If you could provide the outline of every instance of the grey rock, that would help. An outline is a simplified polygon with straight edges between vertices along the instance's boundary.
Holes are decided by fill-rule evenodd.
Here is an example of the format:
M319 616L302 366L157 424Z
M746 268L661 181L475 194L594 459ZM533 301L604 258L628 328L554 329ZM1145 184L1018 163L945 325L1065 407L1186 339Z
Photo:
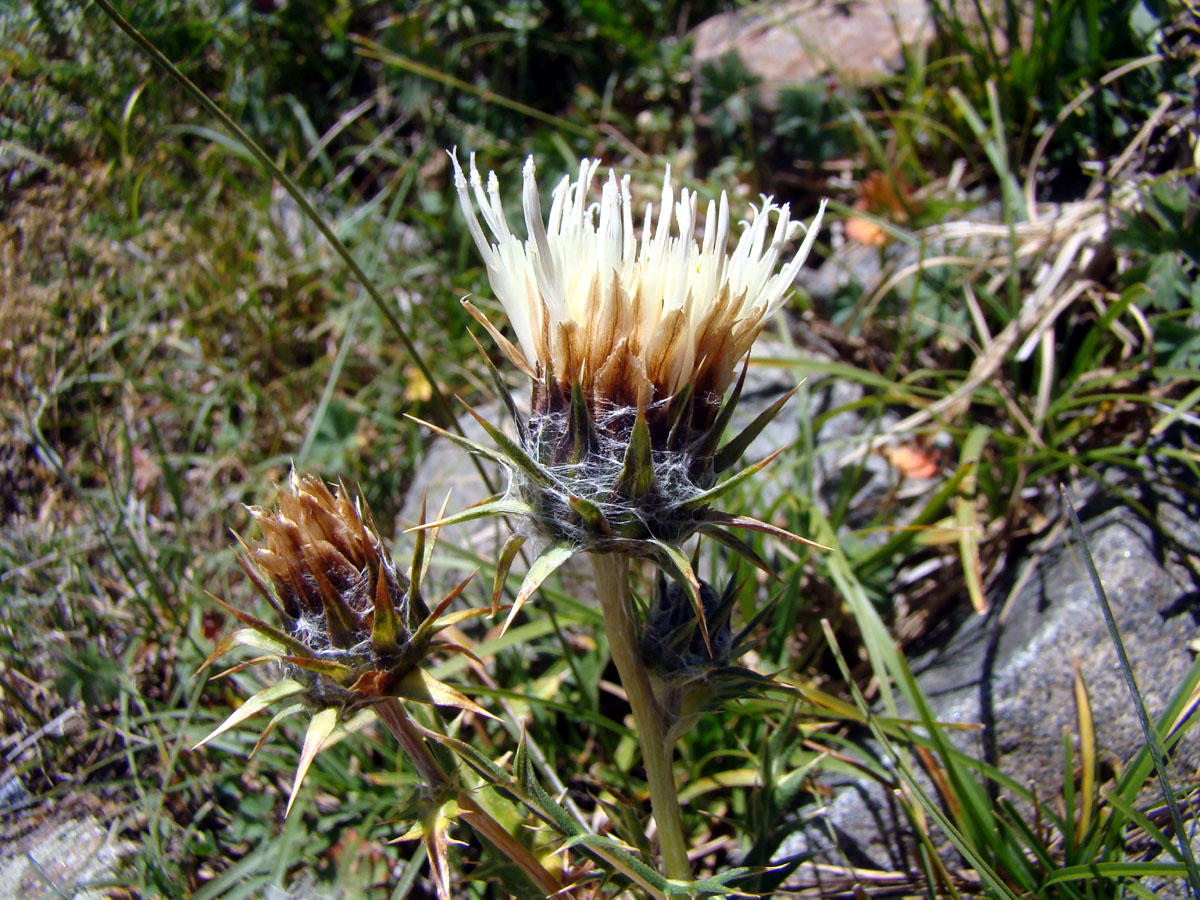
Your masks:
M131 842L115 838L100 820L84 813L80 818L65 817L48 820L32 831L16 839L0 850L0 900L49 900L70 896L78 900L101 900L109 895L106 888L89 888L89 884L101 884L116 878L121 859L137 850Z
M1101 761L1127 762L1143 747L1143 736L1080 551L1065 528L1055 528L1043 547L1032 547L1012 570L1015 588L1009 597L997 596L992 615L950 624L931 639L938 647L912 661L919 685L932 703L934 716L943 723L980 723L982 729L947 731L961 749L992 764L1051 803L1063 785L1062 736L1077 734L1073 670L1077 660L1089 692ZM1157 530L1108 493L1097 492L1081 511L1086 538L1111 604L1140 689L1152 719L1163 711L1194 663L1190 643L1197 637L1198 585L1182 561L1200 550L1200 522L1195 511L1177 493L1158 494L1152 507L1162 526ZM834 784L835 799L782 847L779 857L809 856L818 861L914 872L912 833L889 795L873 781ZM1187 732L1173 753L1174 776L1192 775L1200 764L1200 734ZM1143 793L1147 803L1161 800L1152 786Z
M433 520L445 499L449 496L446 515L452 515L488 499L493 493L485 483L470 453L440 435L429 445L403 504L393 533L398 535L419 521L422 502L427 506L427 521ZM444 527L441 531L426 593L431 597L449 590L477 565L494 563L500 548L511 532L501 519L487 518ZM468 415L459 420L467 438L489 448L493 443L476 420ZM476 408L480 415L493 425L508 426L507 415L498 401ZM508 474L489 461L480 459L497 492L508 489ZM410 535L401 539L397 559L405 559L405 548L409 546Z
M749 71L760 79L760 97L767 105L774 106L781 88L794 87L829 73L859 84L876 84L903 64L905 47L929 42L934 34L925 0L861 0L826 2L819 0L795 0L762 4L710 17L694 29L693 59L696 70L734 51Z

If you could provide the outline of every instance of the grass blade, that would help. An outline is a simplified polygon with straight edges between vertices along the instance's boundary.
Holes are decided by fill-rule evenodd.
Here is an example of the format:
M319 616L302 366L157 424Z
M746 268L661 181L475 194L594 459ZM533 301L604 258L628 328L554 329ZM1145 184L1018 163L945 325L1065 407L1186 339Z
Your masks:
M1060 485L1060 492L1066 505L1074 533L1081 547L1089 576L1119 661L1120 667L1130 693L1132 703L1148 747L1181 851L1188 882L1193 897L1200 900L1200 874L1166 770L1167 756L1149 719L1107 596L1088 546L1080 521L1065 485ZM1144 868L1147 864L1139 864Z

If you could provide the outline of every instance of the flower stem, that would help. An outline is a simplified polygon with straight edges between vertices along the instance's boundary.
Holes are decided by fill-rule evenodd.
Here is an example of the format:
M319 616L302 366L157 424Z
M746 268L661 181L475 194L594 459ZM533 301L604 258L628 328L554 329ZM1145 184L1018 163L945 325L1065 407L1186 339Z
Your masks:
M534 855L478 804L468 791L460 788L455 799L462 819L482 838L490 843L503 855L515 862L548 897L562 890L563 885ZM422 777L432 789L442 789L450 783L450 779L434 757L421 733L414 726L400 703L391 697L375 705L376 715L402 747Z
M674 880L691 881L692 874L683 833L681 814L673 772L673 743L667 740L668 718L656 697L640 655L639 642L628 589L629 559L619 554L590 554L611 655L630 703L637 729L666 876Z

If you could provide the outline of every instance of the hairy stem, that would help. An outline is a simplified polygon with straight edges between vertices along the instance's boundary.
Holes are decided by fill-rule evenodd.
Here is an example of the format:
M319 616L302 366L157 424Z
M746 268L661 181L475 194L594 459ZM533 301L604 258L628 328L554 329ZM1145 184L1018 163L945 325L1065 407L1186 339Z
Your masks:
M684 838L678 795L673 774L673 742L667 741L668 717L656 698L640 655L639 642L628 590L629 559L619 554L591 554L597 589L603 613L610 652L631 706L638 733L666 877L676 880L691 881L691 870Z
M478 835L519 866L547 896L558 893L564 887L559 879L544 867L534 855L478 804L467 790L460 788L455 799L462 818ZM433 789L443 788L450 783L450 779L432 754L423 736L413 724L398 700L388 698L374 706L377 715L405 751L424 780Z

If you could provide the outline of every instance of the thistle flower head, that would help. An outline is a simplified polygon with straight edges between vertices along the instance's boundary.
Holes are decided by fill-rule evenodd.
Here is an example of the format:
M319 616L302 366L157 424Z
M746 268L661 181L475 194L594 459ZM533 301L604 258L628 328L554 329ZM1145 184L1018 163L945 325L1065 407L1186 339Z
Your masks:
M697 195L683 188L677 198L667 171L658 212L649 204L635 225L630 179L610 172L595 201L590 198L600 162L585 159L575 179L565 175L555 187L548 216L543 219L533 161L525 164L522 206L527 237L515 236L508 226L494 172L484 181L472 157L467 175L452 152L456 187L468 228L484 260L491 284L516 334L515 344L469 302L467 307L513 363L532 380L531 414L520 416L498 373L491 371L516 427L516 440L476 414L497 450L442 431L449 439L510 469L514 491L446 521L500 514L524 517L544 543L515 601L510 618L552 569L579 550L654 557L687 586L694 613L702 618L698 583L678 545L697 531L707 531L761 565L745 543L725 530L726 526L754 528L801 540L756 520L712 511L710 504L769 462L770 458L717 484L718 473L731 466L787 399L781 399L724 446L719 445L741 390L740 380L726 398L737 365L785 297L814 240L821 212L806 229L767 196L743 224L734 244L727 196L706 206L701 237ZM504 552L498 567L496 596L514 552ZM786 249L801 230L805 236L795 252Z
M254 695L196 746L202 745L260 710L288 699L291 703L268 724L259 745L281 717L305 708L313 712L288 809L314 755L332 741L343 717L388 696L485 712L462 694L425 672L420 665L437 645L433 639L442 628L484 611L474 610L443 615L466 581L430 611L419 591L437 533L419 532L410 566L405 571L395 566L364 503L352 500L343 486L333 492L317 476L292 474L287 487L280 488L275 509L249 508L265 539L260 545L241 541L245 554L240 560L250 580L282 621L278 626L219 602L244 626L222 640L201 669L240 645L265 653L228 671L232 672L254 664L277 663L281 676L276 683Z
M807 229L789 217L789 206L765 197L744 223L732 254L728 248L732 223L727 195L706 204L701 240L695 234L700 221L697 195L684 187L677 198L667 168L657 215L649 203L636 223L629 178L610 171L595 202L591 196L600 160L582 160L576 179L566 174L554 188L548 217L543 218L532 156L525 164L522 203L527 238L512 234L502 208L497 177L489 172L486 188L472 154L469 177L452 154L457 192L471 234L485 262L491 284L516 333L517 345L502 344L513 362L536 379L547 378L566 391L578 384L587 399L636 408L674 396L687 385L696 396L720 399L730 383L736 365L785 298L816 237L821 212ZM795 253L785 253L787 242L803 229L806 237Z

